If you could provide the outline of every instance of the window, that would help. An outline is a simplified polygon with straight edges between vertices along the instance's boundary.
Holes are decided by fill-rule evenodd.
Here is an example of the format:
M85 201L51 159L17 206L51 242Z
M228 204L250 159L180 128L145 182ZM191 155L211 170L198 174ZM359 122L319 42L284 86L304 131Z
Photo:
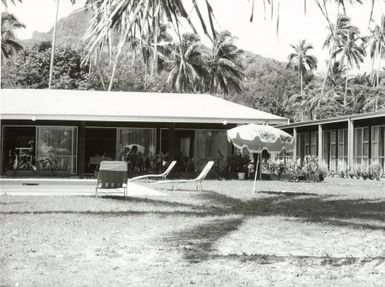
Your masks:
M303 155L307 156L305 155L310 155L310 142L309 133L305 133L305 154Z
M19 126L6 126L3 130L4 134L3 141L3 171L12 170L33 170L35 165L35 151L36 129L35 127Z
M378 164L383 168L381 169L385 170L385 126L374 126L373 128L372 126L371 137L371 163L374 164Z
M77 163L77 127L40 126L39 126L36 129L36 165L38 170L61 171L68 171L73 174L76 173Z
M348 153L348 130L346 129L339 129L338 132L338 159L337 170L341 170L345 171L347 167Z
M224 157L228 156L230 152L229 150L229 146L226 133L225 131L205 130L197 130L197 158L200 159L213 160L220 156Z
M337 170L337 156L336 152L337 146L337 135L336 131L330 131L330 162L329 166L330 170L335 171Z
M354 155L353 153L354 161L354 166L359 167L357 166L367 167L369 163L369 129L368 127L364 127L362 128L355 128L354 131Z
M310 154L312 155L316 155L317 157L318 153L318 149L317 151L318 143L318 132L311 132L311 147Z
M336 156L336 133L335 131L331 131L330 134L330 154L331 158L335 158Z
M155 155L156 151L155 129L131 128L118 128L117 152L118 150L117 155L119 155L119 160L124 160L125 152L127 149L131 150L135 145L139 155L148 156Z

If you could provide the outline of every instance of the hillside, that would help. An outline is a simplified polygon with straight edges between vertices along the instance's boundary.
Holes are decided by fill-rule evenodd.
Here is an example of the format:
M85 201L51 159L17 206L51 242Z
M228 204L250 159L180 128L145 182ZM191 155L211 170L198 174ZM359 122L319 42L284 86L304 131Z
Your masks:
M57 44L62 45L70 44L76 46L81 45L82 41L82 38L87 30L90 21L92 17L92 12L88 10L81 9L73 12L73 13L66 17L59 19L57 25ZM21 41L25 46L32 46L43 41L52 41L53 28L48 32L42 32L34 31L32 38L27 40Z

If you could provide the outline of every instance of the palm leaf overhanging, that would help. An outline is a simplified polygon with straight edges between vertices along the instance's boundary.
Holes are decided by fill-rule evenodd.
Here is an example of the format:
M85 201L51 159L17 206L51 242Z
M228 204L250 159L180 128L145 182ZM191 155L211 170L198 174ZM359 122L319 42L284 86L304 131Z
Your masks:
M182 18L189 24L195 33L196 29L191 20L191 15L187 12L185 3L181 0L111 0L107 1L89 0L88 5L93 9L95 13L85 37L89 43L88 47L89 53L87 59L88 61L93 54L98 54L103 47L107 47L111 55L112 51L112 47L116 44L117 48L115 54L112 76L112 80L122 50L125 43L134 39L139 39L140 45L146 44L154 49L154 62L157 62L157 41L159 34L161 23L170 23L181 41L180 27ZM213 11L208 1L206 0L205 4L208 14L211 32L208 31L207 26L202 16L201 8L195 1L191 1L192 9L198 17L204 32L208 37L215 37L215 31L212 20L213 16ZM110 82L110 90L112 86L112 82Z
M14 15L4 11L1 15L1 58L9 58L11 55L20 50L23 49L22 45L17 42L14 32L16 29L25 28L24 24L20 23Z

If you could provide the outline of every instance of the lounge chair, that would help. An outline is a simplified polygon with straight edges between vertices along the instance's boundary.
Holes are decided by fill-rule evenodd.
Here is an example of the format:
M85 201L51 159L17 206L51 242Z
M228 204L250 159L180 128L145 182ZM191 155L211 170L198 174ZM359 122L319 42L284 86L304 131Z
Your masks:
M97 197L98 191L100 189L123 189L124 195L126 198L127 186L127 166L126 162L122 161L102 161L99 168L95 193L95 197Z
M162 178L164 181L168 175L174 167L176 165L176 161L172 161L166 170L166 171L161 174L151 174L139 176L130 179L127 181L132 181L144 179L151 178Z
M214 165L214 161L209 161L198 176L194 179L171 180L167 180L159 181L155 182L155 184L165 184L169 183L173 184L188 183L195 183L196 185L196 190L199 191L203 191L202 184L202 182L205 178L213 166ZM172 191L173 190L174 184L172 187Z

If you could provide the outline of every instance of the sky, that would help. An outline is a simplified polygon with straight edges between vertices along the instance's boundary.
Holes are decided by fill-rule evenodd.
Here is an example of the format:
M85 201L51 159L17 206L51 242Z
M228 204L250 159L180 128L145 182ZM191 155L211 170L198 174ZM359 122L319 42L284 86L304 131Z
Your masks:
M278 7L277 3L280 2L280 24L278 37L276 33L276 18L271 19L269 11L264 12L263 0L255 0L255 13L253 22L249 22L252 6L252 0L209 0L215 12L215 23L220 30L228 30L237 38L236 43L239 48L267 57L282 61L287 61L287 56L292 50L289 44L295 44L304 38L315 47L312 53L319 59L319 72L326 71L326 61L328 57L328 51L322 48L324 40L328 33L327 24L321 13L312 0L308 0L307 10L304 14L303 0L276 0L274 8L276 13ZM45 32L51 29L54 23L56 8L56 0L24 0L14 6L10 5L8 9L17 16L20 22L24 23L27 27L18 31L17 36L22 39L29 39L34 31ZM347 13L352 19L353 25L359 27L362 34L369 34L368 25L370 13L370 1L364 1L364 5L355 4L347 6ZM78 0L76 4L72 5L69 0L60 0L59 13L59 18L66 16L75 10L83 7L84 0ZM373 19L379 24L381 15L385 13L385 1L376 0ZM362 66L360 71L353 71L354 73L359 72L370 71L371 63L368 59ZM330 6L330 15L335 18L336 12L336 6ZM209 45L209 41L203 37L203 42ZM204 0L197 0L200 5L204 4Z

